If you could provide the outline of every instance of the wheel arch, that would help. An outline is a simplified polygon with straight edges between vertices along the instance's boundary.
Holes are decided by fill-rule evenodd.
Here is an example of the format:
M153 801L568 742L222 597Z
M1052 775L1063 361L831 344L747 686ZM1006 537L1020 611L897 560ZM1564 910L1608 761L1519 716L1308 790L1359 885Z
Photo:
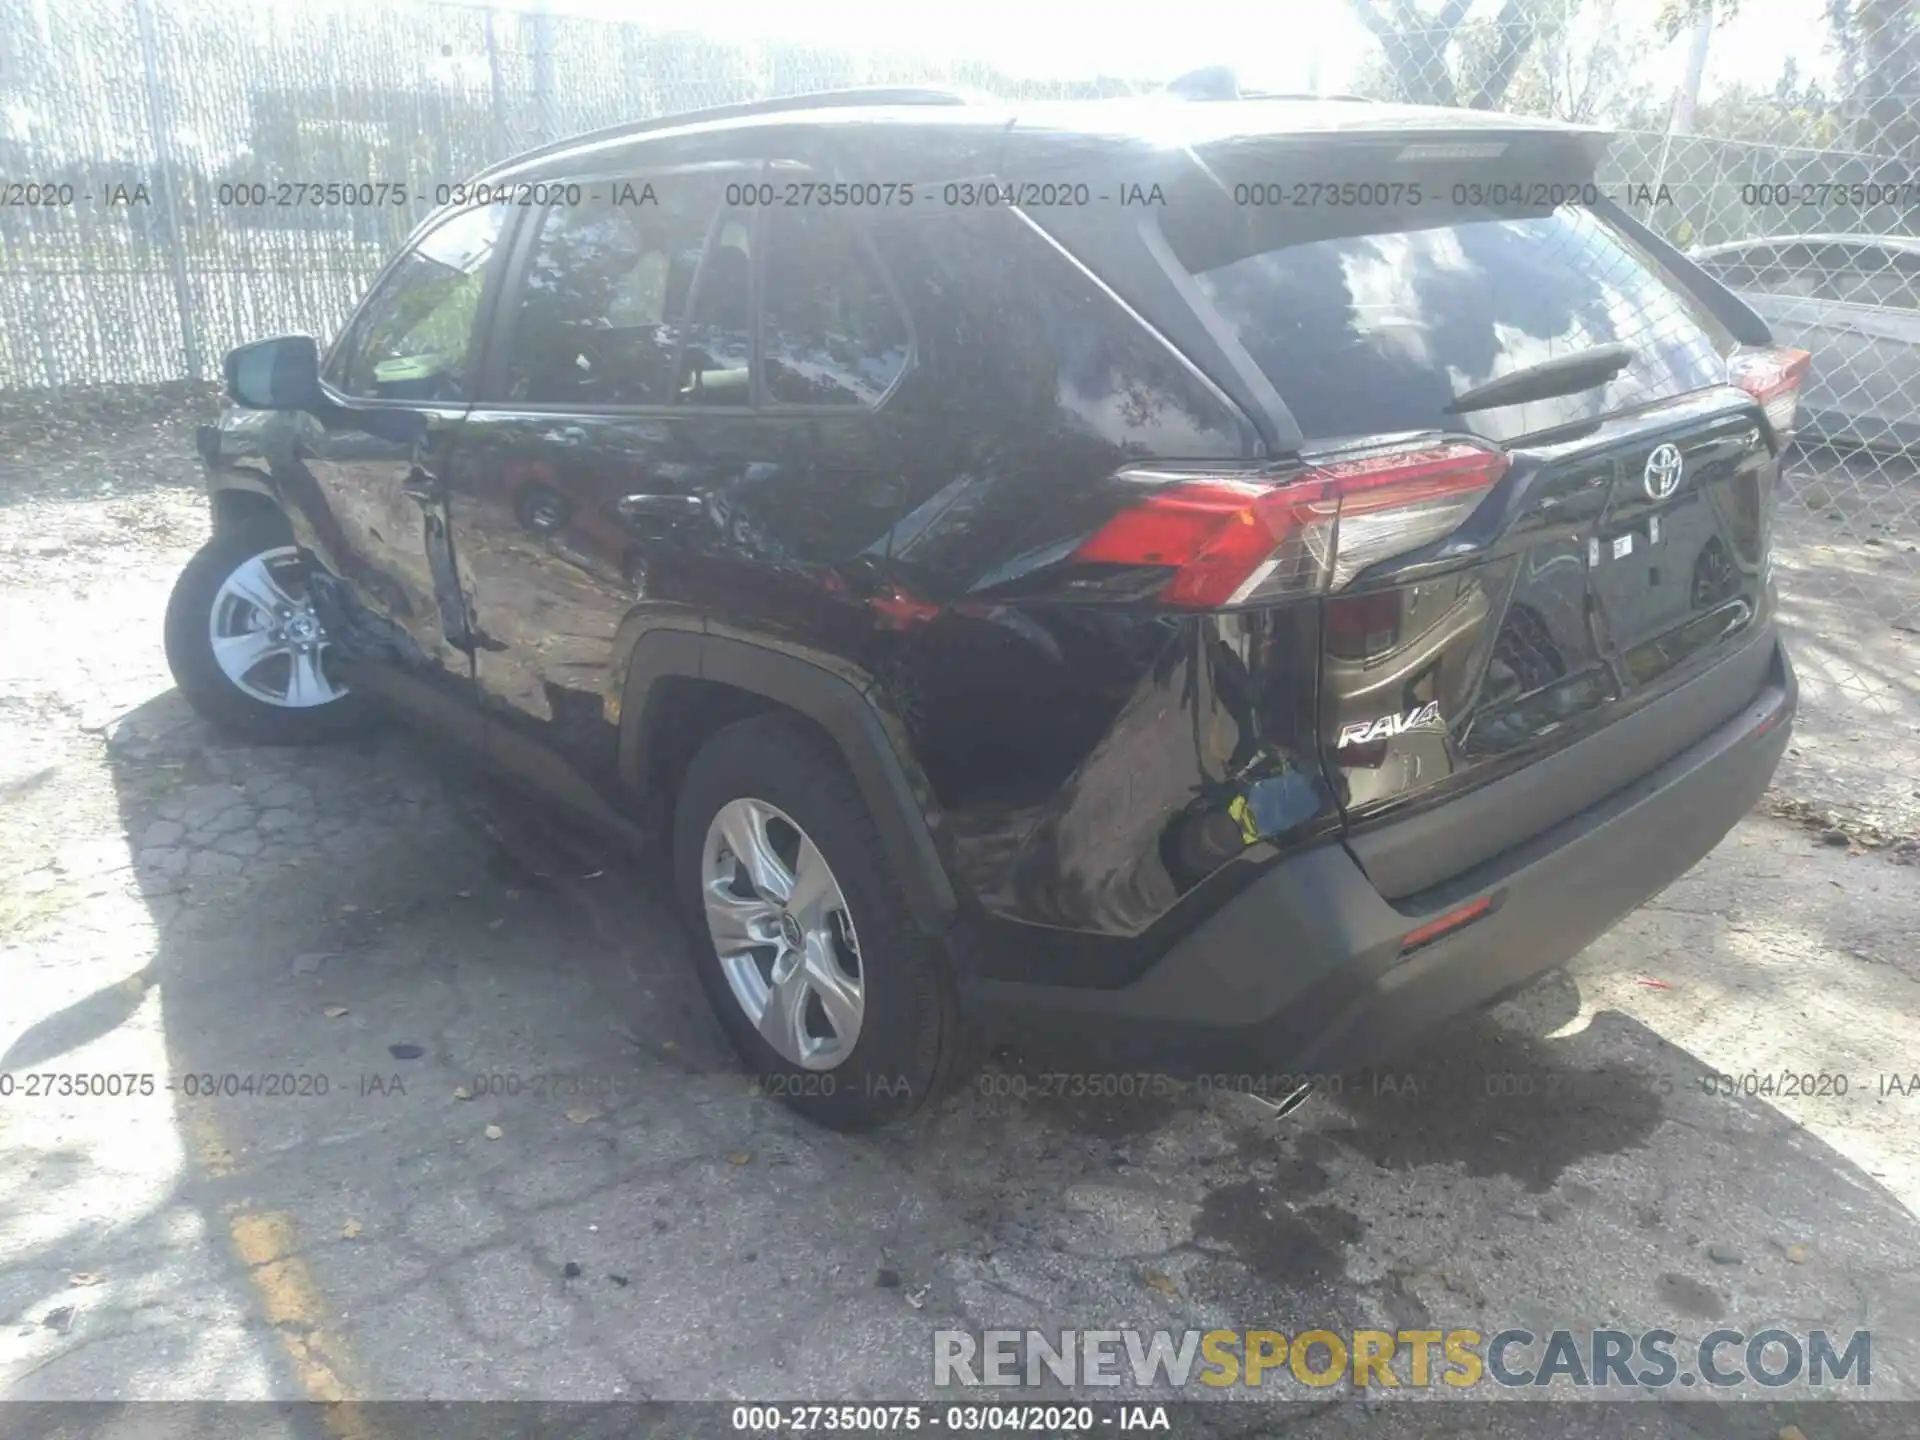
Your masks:
M268 477L233 468L210 478L209 501L215 534L223 535L243 524L262 518L277 519L291 540L293 534L290 521L270 486Z
M881 717L860 686L822 661L732 637L681 629L660 629L644 633L630 651L620 692L618 773L631 798L649 815L669 816L679 777L705 738L737 720L768 712L787 712L821 734L843 760L875 822L888 859L914 920L931 935L949 928L958 909L952 884L927 821L922 793Z

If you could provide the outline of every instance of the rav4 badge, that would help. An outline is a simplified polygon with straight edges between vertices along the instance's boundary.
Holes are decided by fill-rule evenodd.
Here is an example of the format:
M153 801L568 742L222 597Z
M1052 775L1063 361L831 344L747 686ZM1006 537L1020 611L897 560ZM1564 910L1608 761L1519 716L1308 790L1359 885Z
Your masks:
M1360 722L1342 727L1335 749L1392 738L1414 730L1444 730L1445 724L1440 715L1437 702L1430 702L1404 714L1384 716L1372 721Z

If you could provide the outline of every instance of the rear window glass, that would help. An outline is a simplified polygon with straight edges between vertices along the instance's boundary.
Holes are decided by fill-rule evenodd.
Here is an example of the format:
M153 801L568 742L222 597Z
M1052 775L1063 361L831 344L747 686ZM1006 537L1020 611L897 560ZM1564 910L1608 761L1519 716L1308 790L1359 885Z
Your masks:
M1429 225L1414 211L1352 233L1326 232L1290 244L1281 221L1244 230L1255 239L1223 257L1215 245L1194 273L1198 286L1275 387L1310 441L1429 429L1470 432L1501 442L1722 382L1730 337L1695 298L1664 273L1657 261L1589 209L1567 206L1550 212L1508 216L1457 210ZM1629 346L1635 359L1608 383L1574 394L1451 415L1444 407L1472 387L1544 361L1617 342Z

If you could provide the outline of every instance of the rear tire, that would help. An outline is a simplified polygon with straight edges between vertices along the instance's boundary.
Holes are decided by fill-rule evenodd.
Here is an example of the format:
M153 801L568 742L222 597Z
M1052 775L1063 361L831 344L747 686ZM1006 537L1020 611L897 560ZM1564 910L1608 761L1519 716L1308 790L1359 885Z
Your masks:
M902 899L871 817L837 752L784 715L749 718L720 732L699 751L687 772L675 808L673 843L675 882L700 981L723 1029L762 1093L829 1128L854 1132L902 1119L950 1090L976 1054L942 945L918 928ZM791 905L772 900L784 886ZM760 858L743 862L735 847Z
M364 731L375 718L368 700L349 691L331 671L331 648L309 607L304 564L279 516L254 517L217 533L188 562L171 593L164 622L165 652L176 684L193 709L220 730L236 738L263 744L309 744Z

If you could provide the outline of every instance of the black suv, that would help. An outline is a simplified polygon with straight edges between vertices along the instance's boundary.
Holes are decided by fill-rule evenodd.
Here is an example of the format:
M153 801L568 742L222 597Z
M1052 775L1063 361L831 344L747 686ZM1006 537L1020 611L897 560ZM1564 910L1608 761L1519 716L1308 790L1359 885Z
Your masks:
M165 627L180 688L212 721L267 742L333 735L397 707L589 822L668 850L706 992L744 1062L810 1115L846 1127L904 1114L954 1079L980 1035L1046 1049L1101 1071L1300 1078L1358 1065L1562 962L1704 855L1760 796L1787 741L1797 688L1774 628L1769 527L1806 356L1592 185L1605 135L1530 118L1330 100L1150 99L1023 106L918 90L863 90L714 110L590 134L488 170L421 226L323 356L309 337L267 339L227 357L228 415L201 432L216 533L178 582Z

